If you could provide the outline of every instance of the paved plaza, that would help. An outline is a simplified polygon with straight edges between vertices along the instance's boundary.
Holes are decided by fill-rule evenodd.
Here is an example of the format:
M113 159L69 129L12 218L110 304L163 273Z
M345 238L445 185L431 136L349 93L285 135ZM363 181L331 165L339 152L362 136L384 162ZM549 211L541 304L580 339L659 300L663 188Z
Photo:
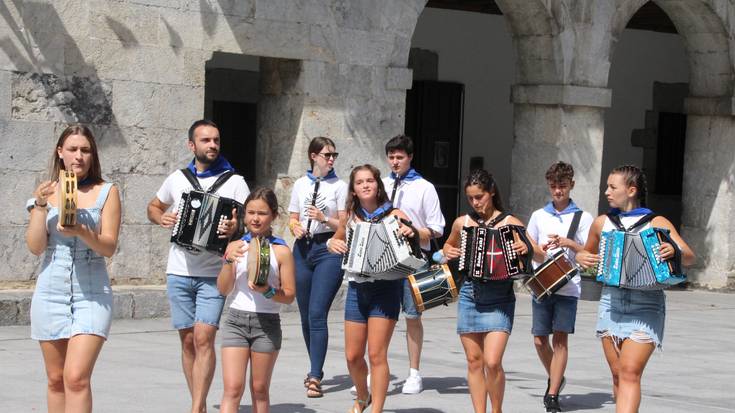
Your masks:
M735 295L697 291L670 291L668 295L668 310L664 351L654 354L645 372L641 412L716 412L735 411L733 384L735 377ZM180 367L177 333L171 329L168 318L142 320L114 320L111 337L103 349L93 377L94 404L96 412L187 412L189 397ZM401 320L394 335L389 353L392 376L385 411L400 413L470 412L471 404L466 385L464 354L455 331L456 306L431 310L425 316L425 343L421 369L426 389L419 395L400 394L400 384L408 370L405 346L405 323ZM350 383L343 354L342 311L334 311L330 317L331 341L325 371L325 396L320 399L307 399L302 384L308 365L297 312L283 314L284 340L271 387L272 411L276 413L345 412L351 404ZM576 335L572 336L566 387L561 398L564 411L613 412L609 372L594 332L597 302L580 301ZM29 326L0 327L0 412L45 412L45 376L38 344L29 339ZM519 293L514 328L504 360L507 377L504 408L506 412L543 412L541 396L545 388L546 376L536 356L530 333L531 318L529 296ZM218 366L208 401L209 412L217 412L222 392L221 370ZM240 412L251 412L247 390Z

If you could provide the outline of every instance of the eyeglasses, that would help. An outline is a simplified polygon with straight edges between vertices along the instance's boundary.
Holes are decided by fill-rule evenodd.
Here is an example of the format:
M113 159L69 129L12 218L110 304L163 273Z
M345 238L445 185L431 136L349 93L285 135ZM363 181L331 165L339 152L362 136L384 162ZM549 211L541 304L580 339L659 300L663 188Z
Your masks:
M326 159L327 159L331 158L336 160L338 157L339 153L337 152L328 152L326 153L321 153L317 154L320 155Z

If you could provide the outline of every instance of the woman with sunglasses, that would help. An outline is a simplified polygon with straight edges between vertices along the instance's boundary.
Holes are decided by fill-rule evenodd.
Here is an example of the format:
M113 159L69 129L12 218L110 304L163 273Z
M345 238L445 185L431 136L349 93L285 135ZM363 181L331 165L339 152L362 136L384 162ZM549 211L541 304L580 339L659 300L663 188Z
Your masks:
M307 397L314 398L323 396L321 384L328 343L328 333L327 318L333 300L342 282L341 257L327 252L326 241L332 237L341 220L346 218L345 212L347 185L337 177L334 171L334 163L338 155L333 141L325 137L316 137L309 143L308 158L311 167L306 174L295 182L289 207L290 216L289 227L296 240L293 251L296 268L296 296L301 318L302 330L311 366L304 381Z

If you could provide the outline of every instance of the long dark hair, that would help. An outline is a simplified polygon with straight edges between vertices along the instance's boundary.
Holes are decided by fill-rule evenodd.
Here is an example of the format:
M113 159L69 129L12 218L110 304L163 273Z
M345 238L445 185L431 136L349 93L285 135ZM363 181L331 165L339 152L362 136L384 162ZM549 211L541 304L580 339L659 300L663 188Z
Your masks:
M354 188L356 172L365 170L370 171L377 183L377 205L380 206L389 200L389 199L380 175L380 171L374 166L370 164L365 164L356 167L352 170L350 176L346 206L346 210L351 211L354 215L361 216L362 214L358 212L361 206L358 198L356 197Z
M465 191L470 186L477 186L482 190L489 193L493 193L492 199L493 207L501 212L505 212L501 196L500 191L492 175L487 171L483 169L476 169L465 179L464 186Z
M647 191L647 181L645 173L638 167L634 165L622 165L613 169L610 173L610 175L614 174L618 174L622 176L626 185L629 187L635 187L637 190L637 198L641 207L646 207Z
M327 146L331 146L336 149L336 146L332 139L325 137L316 137L312 139L309 145L307 155L311 168L313 168L313 161L311 158L311 154L319 154L323 148Z
M50 164L49 173L49 179L53 181L59 179L59 172L66 169L63 160L58 156L57 149L62 148L68 136L77 135L84 136L88 141L90 145L92 160L86 178L89 178L90 183L95 184L103 182L101 174L101 168L99 160L98 150L94 136L92 132L87 126L80 124L71 124L61 134L54 148Z

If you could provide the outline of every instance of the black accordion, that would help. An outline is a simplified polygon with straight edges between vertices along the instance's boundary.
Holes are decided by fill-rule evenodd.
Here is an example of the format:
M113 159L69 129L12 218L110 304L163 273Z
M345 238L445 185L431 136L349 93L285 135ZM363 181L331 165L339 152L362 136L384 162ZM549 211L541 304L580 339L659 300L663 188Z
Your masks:
M525 233L525 227L516 225L506 225L496 228L478 227L463 227L460 237L460 254L458 266L458 271L467 274L473 281L500 281L512 279L519 279L533 274L532 260L533 254L532 246ZM512 245L515 240L526 244L528 251L525 255L521 256L512 250Z
M207 251L222 256L229 241L227 238L219 238L217 230L221 222L232 219L232 209L236 210L237 216L242 216L243 208L242 204L232 199L201 191L194 190L183 194L178 206L177 220L173 227L171 241L192 251Z

